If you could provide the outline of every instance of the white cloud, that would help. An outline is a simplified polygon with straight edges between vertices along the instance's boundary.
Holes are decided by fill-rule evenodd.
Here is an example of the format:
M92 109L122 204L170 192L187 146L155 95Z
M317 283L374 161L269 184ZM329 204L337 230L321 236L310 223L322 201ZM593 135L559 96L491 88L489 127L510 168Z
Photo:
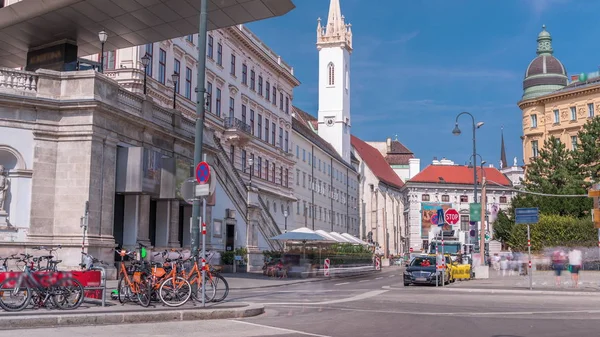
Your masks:
M540 17L552 7L557 5L561 5L566 3L570 1L571 0L527 0L528 3L533 13L536 17Z
M513 71L499 69L475 68L447 67L442 67L434 65L428 66L419 65L417 66L392 66L383 63L366 61L368 62L355 62L353 65L355 71L361 75L359 76L376 77L380 79L389 77L397 79L400 77L409 78L413 77L426 78L434 78L438 81L444 79L465 79L510 80L521 77L521 74Z

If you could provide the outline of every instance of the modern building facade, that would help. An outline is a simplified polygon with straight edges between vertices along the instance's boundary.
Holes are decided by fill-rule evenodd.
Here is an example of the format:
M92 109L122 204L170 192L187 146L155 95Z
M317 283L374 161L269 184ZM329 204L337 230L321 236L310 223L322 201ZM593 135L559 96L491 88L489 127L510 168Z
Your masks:
M523 124L523 157L526 165L534 158L537 157L546 140L551 136L558 138L570 149L576 149L578 142L577 133L587 121L600 113L600 72L578 74L568 79L566 69L558 59L553 54L552 39L550 33L544 27L538 38L537 56L528 66L523 84L524 94L518 105L522 112Z

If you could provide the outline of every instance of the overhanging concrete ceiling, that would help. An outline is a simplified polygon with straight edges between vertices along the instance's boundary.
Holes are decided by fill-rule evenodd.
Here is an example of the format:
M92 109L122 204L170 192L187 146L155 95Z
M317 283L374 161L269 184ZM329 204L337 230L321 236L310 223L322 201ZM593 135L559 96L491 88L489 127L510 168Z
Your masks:
M108 51L145 44L197 33L199 24L200 0L24 0L0 9L0 67L20 67L26 65L27 50L65 39L74 40L79 45L78 56L84 56L99 53L101 48L97 33L104 30L110 35L104 49ZM208 29L211 30L283 15L296 8L292 0L208 0Z

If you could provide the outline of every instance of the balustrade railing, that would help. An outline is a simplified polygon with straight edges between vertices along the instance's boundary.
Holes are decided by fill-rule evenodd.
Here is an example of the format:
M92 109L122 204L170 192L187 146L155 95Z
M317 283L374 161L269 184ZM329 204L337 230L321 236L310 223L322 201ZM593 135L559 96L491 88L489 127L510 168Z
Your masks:
M251 134L251 130L250 125L249 125L238 119L234 117L228 117L224 118L224 124L225 128L229 129L233 128L241 130L246 133Z
M36 92L39 77L36 73L5 68L0 68L0 88L7 88L26 91Z

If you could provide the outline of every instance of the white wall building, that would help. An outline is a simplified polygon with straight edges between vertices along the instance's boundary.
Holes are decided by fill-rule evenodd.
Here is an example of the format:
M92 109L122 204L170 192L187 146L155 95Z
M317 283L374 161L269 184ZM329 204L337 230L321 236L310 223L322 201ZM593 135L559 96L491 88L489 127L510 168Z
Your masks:
M206 74L207 108L206 118L207 124L220 138L222 147L228 152L232 164L246 183L258 188L261 198L280 230L284 230L286 220L284 211L291 212L291 203L296 200L292 191L295 160L291 138L293 89L299 85L292 68L283 61L280 56L271 50L244 25L209 31L207 38L207 70ZM104 53L104 71L106 75L116 80L127 89L138 93L144 91L144 76L142 59L146 54L150 59L146 72L146 91L154 101L166 107L175 107L188 117L195 118L197 77L197 34L132 48ZM226 249L248 246L259 250L268 248L264 242L246 242L245 236L230 227L226 227L224 235L230 237ZM225 223L230 213L225 209L213 211L213 219ZM93 55L90 60L100 61L99 55ZM174 82L173 73L179 74L178 82ZM237 238L235 242L231 242L231 236Z
M453 208L460 213L460 222L451 229L468 232L470 228L469 215L470 203L481 201L481 180L483 175L488 180L496 182L497 184L487 183L486 206L489 222L493 222L498 211L508 209L511 199L517 194L513 190L513 184L509 178L493 166L485 167L477 167L478 179L479 184L477 201L474 200L473 181L473 167L454 164L452 161L446 159L436 160L411 179L407 181L403 189L407 220L410 228L409 245L415 252L421 251L427 247L430 229L435 226L431 224L431 217L440 207L444 209ZM489 249L492 253L500 250L500 243L491 241ZM486 223L485 228L493 234L493 229ZM481 219L474 219L475 222Z
M420 158L415 158L414 153L396 139L387 138L385 142L377 142L369 141L367 143L377 149L384 157L386 161L392 168L397 175L404 181L406 181L413 177L420 172Z

